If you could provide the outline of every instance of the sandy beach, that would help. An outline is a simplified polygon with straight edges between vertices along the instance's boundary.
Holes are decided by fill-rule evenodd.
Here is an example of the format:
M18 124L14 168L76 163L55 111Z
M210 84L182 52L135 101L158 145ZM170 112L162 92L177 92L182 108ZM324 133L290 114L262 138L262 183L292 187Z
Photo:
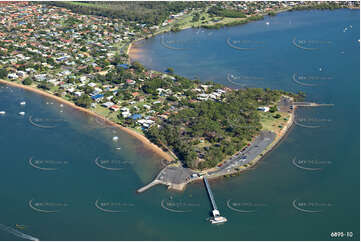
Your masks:
M128 128L122 126L113 122L98 114L88 109L80 107L69 101L65 100L62 98L54 95L45 91L37 89L36 87L28 86L0 79L0 83L6 84L7 85L21 88L53 99L59 102L69 106L75 109L83 112L98 118L110 125L116 127L134 137L141 141L145 146L153 151L163 158L169 161L173 160L173 159L169 154L165 152L159 147L151 142L144 136Z

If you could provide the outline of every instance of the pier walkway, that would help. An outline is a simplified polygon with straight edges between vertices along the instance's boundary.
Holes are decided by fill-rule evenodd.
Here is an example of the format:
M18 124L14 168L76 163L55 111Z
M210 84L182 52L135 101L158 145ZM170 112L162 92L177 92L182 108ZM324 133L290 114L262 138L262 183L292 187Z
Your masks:
M334 106L334 104L321 104L310 102L293 102L293 106L297 106L298 107L302 106L305 107L309 106L310 107L325 106Z
M209 184L207 179L204 175L204 181L208 194L209 197L212 205L213 210L218 210L215 202L214 197Z
M213 218L210 220L212 224L224 223L228 220L224 217L220 216L219 210L217 208L213 194L207 179L205 175L204 177L203 177L207 192L211 202L213 210L212 211Z
M139 193L143 192L152 187L158 184L160 184L162 183L158 180L153 180L152 182L138 189L137 192Z

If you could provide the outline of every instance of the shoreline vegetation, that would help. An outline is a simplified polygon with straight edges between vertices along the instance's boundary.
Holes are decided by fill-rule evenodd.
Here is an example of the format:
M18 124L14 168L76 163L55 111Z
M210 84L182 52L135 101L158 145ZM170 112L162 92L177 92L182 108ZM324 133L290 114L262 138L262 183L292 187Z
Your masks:
M132 41L129 46L141 40L147 39L153 37L157 35L162 34L169 32L177 32L188 29L193 28L218 29L225 27L231 27L246 24L253 21L263 20L265 16L269 16L273 17L280 13L289 11L316 10L332 10L344 8L353 9L360 9L359 7L351 6L344 7L340 5L326 3L316 4L312 4L305 6L299 6L282 8L274 11L269 11L264 13L248 16L245 15L240 18L238 17L220 17L216 22L208 23L192 23L186 22L179 26L176 24L172 27L162 29L153 33L146 35L144 35ZM125 53L128 55L131 51L130 47ZM131 58L129 55L128 62L130 62Z
M226 175L223 176L226 177L231 177L237 175L238 175L243 172L256 166L258 163L260 161L268 154L278 146L287 136L290 132L294 124L295 114L296 106L291 114L286 124L282 129L280 132L276 133L276 136L272 143L263 150L263 152L250 162L249 163L250 165L244 168L237 171L235 171ZM214 177L217 178L219 177Z
M86 108L81 107L77 105L70 101L64 99L53 94L32 86L29 86L13 82L0 79L0 84L3 84L19 88L36 93L43 96L50 98L56 101L66 105L72 108L85 113L91 116L98 118L102 120L111 126L116 127L137 139L143 143L148 149L150 149L157 154L167 161L174 160L169 154L165 152L159 147L153 143L148 140L145 136L131 129L118 124Z
M107 24L107 34L115 30L120 33L120 29L124 30L127 36L122 36L122 41L117 42L108 37L112 44L108 50L99 42L92 46L83 46L77 43L76 46L80 50L77 56L92 62L93 66L82 65L80 71L75 73L80 75L94 75L89 79L96 82L92 88L80 81L83 86L80 88L79 81L75 78L62 80L63 96L53 90L60 91L58 87L44 80L34 82L36 78L32 75L32 79L24 71L24 65L18 65L22 68L22 78L16 81L0 80L0 83L14 86L43 95L58 101L78 110L98 118L115 127L117 127L139 140L147 147L168 161L176 161L173 165L181 166L182 163L195 170L206 171L228 158L253 139L262 127L256 110L259 105L273 106L273 110L282 94L297 98L303 96L276 90L258 89L234 90L213 82L202 84L173 74L173 71L168 68L171 75L148 70L138 63L130 64L132 49L137 41L170 31L178 31L182 29L204 27L204 28L217 28L248 23L264 18L265 15L274 16L276 13L290 10L290 8L280 9L275 12L269 12L245 17L234 11L220 10L218 7L211 11L219 12L228 18L213 16L212 21L216 23L208 25L200 24L211 21L208 15L203 16L195 9L185 14L182 24L164 25L158 31L152 31L151 34L143 34L139 23L140 19L116 20L116 27L112 20L111 25ZM139 126L135 119L125 116L124 113L112 112L113 118L106 108L90 108L93 97L100 95L114 102L108 102L117 110L129 107L129 100L138 100L144 116L149 115L148 109L158 114L144 121L155 125ZM98 19L95 17L97 10L93 8L87 15L87 7L90 3L60 3L60 7L81 6L81 16L73 16L65 20L58 20L61 26L71 27L73 31L81 31L85 38L88 31L95 32L103 30L97 26L85 26L87 32L81 31L84 27L77 29L80 18L90 15L95 24L108 20L106 14ZM273 143L265 149L261 157L257 157L251 162L255 164L263 157L263 155L273 149L287 133L294 121L294 109L287 119L275 111L270 114L277 135ZM221 120L222 112L239 113L240 110L232 110L232 106L247 110L233 120L223 120L223 127L218 127L217 122L212 122L210 127L208 121L213 119L207 115L202 117L198 114L194 115L194 111L219 110L214 120ZM57 58L46 57L45 62L33 66L42 73L56 66L57 71L64 65L75 65L70 62L72 56L64 55ZM163 6L168 11L184 11L185 7L173 4ZM112 54L114 58L99 61L97 48L104 54ZM98 94L105 89L94 95L94 87L103 89L103 85L108 86L108 95ZM151 23L165 21L161 19L142 19ZM204 122L197 123L192 120L198 115ZM279 125L280 118L287 120L287 125ZM6 40L1 46L5 48L12 40ZM3 69L2 78L6 75L10 79L6 69ZM161 124L168 128L160 132L156 132L157 129L162 130ZM71 13L60 10L60 16ZM184 124L182 130L176 129L179 124ZM233 100L236 100L243 106L234 105ZM121 49L126 59L119 57ZM117 87L117 92L110 91L109 88ZM74 90L81 94L77 98L74 94ZM110 6L100 5L108 11ZM92 103L100 106L104 101ZM46 36L46 31L40 31L41 35ZM2 53L7 53L7 49L1 48ZM178 122L184 118L187 124ZM194 147L199 150L196 157ZM19 78L11 72L12 78ZM61 38L68 43L72 40ZM219 130L223 137L214 131ZM202 164L203 161L211 161L210 163ZM244 97L249 103L241 101ZM11 67L6 68L13 71L15 68ZM202 130L202 133L197 133L197 129ZM204 142L197 142L194 139L198 139ZM228 123L235 127L227 127ZM33 27L30 23L26 27ZM58 45L58 49L65 45ZM189 161L196 159L195 163ZM139 18L144 18L140 13ZM62 32L67 37L67 32ZM123 14L129 17L123 10ZM128 65L122 63L128 62Z

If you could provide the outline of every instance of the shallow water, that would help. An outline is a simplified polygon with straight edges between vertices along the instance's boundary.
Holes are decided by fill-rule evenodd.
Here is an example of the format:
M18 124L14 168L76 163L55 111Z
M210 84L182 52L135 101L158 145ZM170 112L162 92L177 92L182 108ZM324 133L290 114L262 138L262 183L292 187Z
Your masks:
M265 20L239 26L217 30L187 30L172 34L165 34L165 44L193 50L173 50L161 46L159 36L142 42L139 61L147 66L161 71L172 66L178 74L190 77L197 76L203 80L215 80L233 87L226 77L230 73L240 78L232 80L243 85L276 88L293 91L304 90L307 94L307 100L325 103L335 103L333 107L303 108L297 109L297 117L302 124L322 127L318 128L306 128L295 126L281 144L264 158L256 167L237 177L210 181L220 213L229 220L226 224L218 226L211 225L207 220L210 210L210 205L203 183L190 184L184 192L170 192L163 186L157 186L142 194L136 194L135 190L151 180L160 168L160 158L147 149L137 140L115 128L104 126L92 117L65 106L61 108L59 104L45 97L12 87L0 86L0 109L7 112L5 116L0 116L1 190L0 224L16 228L15 224L24 225L23 233L42 240L329 240L331 232L353 232L353 240L359 239L359 76L359 12L348 10L330 11L305 11L286 13ZM297 40L318 40L333 42L320 47L319 51L306 51L291 44L295 36ZM226 43L228 38L239 46L249 45L254 40L252 47L263 44L262 48L244 52L230 47ZM300 86L291 79L295 72L304 83L319 82L323 85L311 87ZM48 125L54 121L56 127L45 129L34 126L28 121L30 116L39 123ZM9 232L0 231L0 240L15 240L20 239ZM99 168L95 163L96 157L104 166L123 169L114 171ZM57 169L50 171L37 169L29 164L30 157L35 165ZM297 165L308 168L323 168L316 171L305 170L293 165L293 158ZM343 33L344 27L351 24L353 29ZM28 103L23 107L18 104L24 99ZM116 143L111 140L114 135L120 137ZM27 112L24 117L17 115L21 111ZM95 203L107 211L96 208ZM309 41L308 46L317 44ZM30 205L43 211L34 210Z

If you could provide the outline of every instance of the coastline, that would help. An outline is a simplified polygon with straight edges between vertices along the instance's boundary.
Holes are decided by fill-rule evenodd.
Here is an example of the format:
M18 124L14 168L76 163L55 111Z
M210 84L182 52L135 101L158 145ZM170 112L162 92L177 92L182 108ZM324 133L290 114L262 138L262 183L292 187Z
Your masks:
M278 133L273 142L269 145L262 151L261 155L259 155L251 161L249 162L250 166L241 169L237 171L232 171L226 174L219 175L213 176L208 176L208 179L215 179L223 177L231 176L235 174L239 174L242 172L249 170L253 168L268 154L272 151L285 139L287 135L290 131L294 123L294 119L295 115L294 110L291 114L290 118L287 122L285 127ZM186 183L185 186L188 183L202 179L202 176L201 178L195 179Z
M134 44L137 42L138 42L147 38L151 38L157 36L155 35L164 34L172 31L169 29L170 30L165 29L166 30L162 30L153 34L146 35L134 40L131 42L130 43L125 54L127 54L128 56L128 64L131 64L131 55L129 55L131 52ZM184 30L194 28L191 26L184 26L179 29L179 31L183 31Z
M156 35L168 33L168 32L172 32L171 27L170 29L166 29L156 32L155 33L140 37L141 38L136 39L131 42L130 43L127 49L126 53L128 56L128 62L130 65L131 61L131 55L129 55L133 46L133 44L139 41L143 40L147 38L151 38L156 36ZM248 20L248 18L246 18L246 22L237 22L239 23L231 27L242 25L251 22L256 21L260 21L258 20ZM217 25L219 23L212 23L214 24L204 25L199 25L198 28L205 28L209 27L211 28ZM195 26L184 26L179 28L179 31L182 31L187 29L196 28ZM292 9L288 8L285 8L287 9L281 9L275 12L276 14L289 11ZM263 17L268 16L268 13L264 13L266 14L262 14ZM225 25L221 27L228 27Z
M265 155L269 153L278 146L287 135L290 131L294 123L295 111L293 111L289 119L286 124L283 128L277 135L274 141L267 147L266 147L262 153L263 155L257 157L249 163L253 163L252 164L250 168L256 165L258 161L260 161Z
M165 29L145 36L143 36L130 42L126 52L125 52L128 56L128 64L130 64L132 59L130 54L134 43L145 39L154 37L157 35L167 33L173 31L170 29ZM260 19L254 20L250 20L246 17L246 22L238 22L237 24L230 26L225 25L227 24L221 23L215 23L207 25L201 25L197 27L200 28L214 28L217 24L221 24L223 26L220 26L221 28L226 27L233 27L238 26L252 22L262 20ZM290 11L298 11L311 10L315 9L316 10L320 10L316 8L304 9L300 9L287 8L283 9L280 9L274 12L277 14ZM180 31L192 28L197 28L193 26L184 26L179 28L179 32ZM359 10L361 8L353 7L347 7L347 9L351 9L351 10L355 9ZM268 13L264 13L260 15L264 17L268 16Z
M150 149L161 157L168 161L172 161L173 159L169 154L165 152L159 147L153 143L149 141L146 137L128 128L111 121L100 115L86 108L80 107L73 103L60 97L54 95L45 91L39 89L35 87L29 86L24 85L4 80L0 79L0 84L3 84L24 89L25 90L33 92L43 96L45 96L55 100L77 110L102 120L111 126L116 127L137 139L143 143L146 147Z
M256 158L249 162L250 166L240 170L240 171L231 172L228 174L233 174L239 172L243 172L241 171L247 170L253 167L261 160L265 157L265 155L269 153L277 147L287 135L290 131L294 123L295 112L294 110L291 114L289 119L286 124L280 132L276 134L276 136L272 143L265 148L261 154L263 155L258 155Z
M288 121L281 131L277 132L275 138L272 143L267 146L262 152L262 153L248 163L249 165L248 167L240 168L240 170L232 171L226 174L227 175L231 175L240 173L247 170L251 169L258 164L258 162L262 160L265 156L275 149L284 139L290 131L294 123L295 110L293 110ZM126 53L128 56L128 63L131 64L132 54L132 50L137 45L132 45L137 42L148 38L153 37L157 35L166 33L171 32L170 28L169 30L164 30L157 32L152 35L143 36L139 38L132 41L129 45ZM192 179L180 184L164 184L169 186L167 187L174 190L180 191L184 190L187 184L198 180L203 178L197 179ZM281 9L275 12L277 14L285 12L292 11L292 8L284 8L286 9ZM246 19L246 22L238 22L237 26L249 23L255 21L259 20L252 20ZM196 173L199 172L203 172L207 173L212 171L216 168L211 168L202 171L196 170L192 170ZM209 178L214 179L226 176L223 173L223 175L210 176ZM191 26L186 26L179 28L180 32L182 30L193 28L195 28ZM267 13L262 14L263 20L269 14ZM213 26L217 25L216 23L208 26ZM200 26L200 28L205 28L204 26ZM221 27L227 27L226 25Z

